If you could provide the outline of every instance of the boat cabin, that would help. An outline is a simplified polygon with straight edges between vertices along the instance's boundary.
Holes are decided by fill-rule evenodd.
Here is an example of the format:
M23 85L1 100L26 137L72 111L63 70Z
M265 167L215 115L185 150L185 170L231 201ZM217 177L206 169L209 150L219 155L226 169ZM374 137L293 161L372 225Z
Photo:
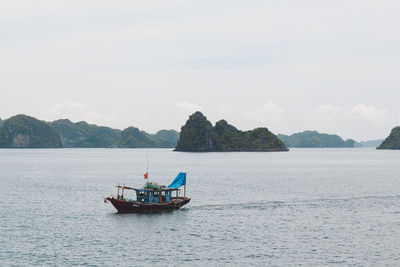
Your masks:
M121 185L115 186L118 188L117 199L132 202L135 200L131 199L127 199L124 195L124 190L134 190L136 193L136 201L143 204L150 203L148 204L155 203L166 203L172 201L173 197L178 198L180 189L174 188L167 188L164 186L155 186L151 183L147 183L144 188L135 188L124 186L119 186ZM172 193L175 191L175 194Z
M146 203L164 203L172 201L173 190L174 191L176 192L176 197L178 197L179 193L179 189L172 188L154 189L144 189L146 188L140 189L136 189L135 187L136 195L136 200L137 202Z

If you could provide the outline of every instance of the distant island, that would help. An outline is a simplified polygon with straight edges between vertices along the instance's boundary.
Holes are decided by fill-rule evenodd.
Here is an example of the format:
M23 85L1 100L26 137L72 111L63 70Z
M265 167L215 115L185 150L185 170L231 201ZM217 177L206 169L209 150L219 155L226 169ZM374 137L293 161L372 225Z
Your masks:
M378 139L376 140L362 141L355 144L356 147L371 147L376 148L378 147L383 143L384 139Z
M249 131L242 131L229 124L224 120L219 120L214 127L201 112L198 111L191 115L184 126L182 126L180 136L176 146L175 151L197 152L219 152L242 151L288 151L288 150L284 143L266 128L259 128Z
M343 140L340 136L336 135L320 133L316 131L305 131L303 132L296 133L289 136L288 135L278 134L278 138L284 142L286 146L296 148L344 148L355 147L356 143L353 139Z
M171 148L175 147L180 134L174 130L161 130L154 134L150 134L133 127L129 127L123 130L114 129L107 127L94 125L83 121L74 123L67 119L63 119L50 122L41 121L35 118L22 114L11 117L6 120L0 120L0 148L59 148L63 147L70 148L111 148L115 147L124 148Z
M376 148L384 141L383 139L373 140L358 142L352 139L345 140L339 136L334 134L319 133L318 131L305 131L297 133L290 135L278 134L278 138L288 147L297 148L343 148L366 147L372 147Z
M400 149L400 126L399 126L392 129L390 134L384 141L377 149L391 149L396 150Z

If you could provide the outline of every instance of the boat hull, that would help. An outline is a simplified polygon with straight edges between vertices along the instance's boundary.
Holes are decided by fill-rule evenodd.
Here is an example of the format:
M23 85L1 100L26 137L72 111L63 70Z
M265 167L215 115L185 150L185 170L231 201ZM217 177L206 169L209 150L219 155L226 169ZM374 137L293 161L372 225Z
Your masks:
M171 210L175 210L179 209L186 204L190 202L191 199L187 197L183 197L173 198L172 201L165 203L151 203L145 204L135 201L129 201L117 199L113 197L109 197L105 199L105 202L109 201L113 206L117 209L118 213L146 213L159 212Z

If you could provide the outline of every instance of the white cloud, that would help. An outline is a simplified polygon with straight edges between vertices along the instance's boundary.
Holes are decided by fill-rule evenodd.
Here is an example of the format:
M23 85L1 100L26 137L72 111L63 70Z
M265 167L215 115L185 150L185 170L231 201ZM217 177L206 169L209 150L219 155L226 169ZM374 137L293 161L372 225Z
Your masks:
M53 106L41 112L40 117L46 120L68 119L74 122L80 121L84 121L102 126L106 126L123 129L129 126L133 126L140 127L144 123L149 120L149 116L146 114L140 114L132 116L128 116L129 111L122 107L116 110L110 111L106 114L88 109L85 105L79 102L68 102L66 103L60 103Z
M202 107L196 104L187 102L179 102L178 104L177 102L177 107L185 112L193 113L197 111L202 111Z
M48 119L59 119L66 118L74 120L86 120L89 118L98 117L99 115L92 111L87 111L85 105L81 103L77 102L69 102L65 103L61 103L57 104L42 112L42 115Z
M351 115L358 118L368 122L379 122L386 121L387 117L388 111L387 109L383 109L381 110L372 105L360 104L352 108L352 110Z
M284 112L284 109L280 106L269 101L261 108L256 110L248 111L245 112L245 116L248 118L253 120L257 122L264 122L267 120L272 120L279 119Z
M317 112L322 115L327 116L333 116L339 114L343 109L342 107L328 104L324 105L319 105L317 108Z

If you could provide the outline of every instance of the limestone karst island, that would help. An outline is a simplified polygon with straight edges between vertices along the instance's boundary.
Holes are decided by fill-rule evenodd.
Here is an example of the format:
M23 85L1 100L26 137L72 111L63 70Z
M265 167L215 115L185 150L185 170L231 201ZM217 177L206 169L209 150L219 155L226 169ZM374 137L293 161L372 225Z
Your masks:
M266 128L259 128L249 131L241 131L229 124L224 120L217 121L214 127L201 112L196 112L190 116L186 123L181 129L180 137L176 145L175 151L197 152L209 152L213 151L217 152L240 151L289 151L285 144Z
M396 150L400 149L400 126L393 128L390 134L385 140L377 149L396 149Z
M189 117L180 132L173 130L161 130L154 134L148 133L132 126L122 130L92 124L82 121L74 123L67 119L61 119L50 122L42 121L29 116L20 114L0 121L0 148L128 148L175 148L175 151L195 152L254 151L288 151L288 148L331 148L376 147L380 149L400 149L400 126L394 128L385 140L372 140L364 142L357 142L352 139L345 140L334 134L326 134L315 131L306 131L288 135L281 134L275 135L266 128L258 128L248 131L242 131L229 124L224 120L217 121L213 126L201 112L196 112Z

